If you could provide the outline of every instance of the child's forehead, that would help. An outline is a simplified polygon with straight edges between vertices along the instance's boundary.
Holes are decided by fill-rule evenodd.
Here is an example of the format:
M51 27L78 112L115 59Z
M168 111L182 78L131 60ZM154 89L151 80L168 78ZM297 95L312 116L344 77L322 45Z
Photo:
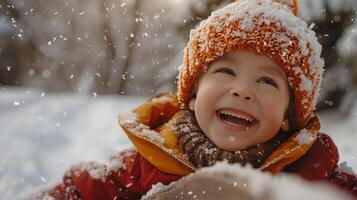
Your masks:
M235 51L237 52L233 52L226 54L212 62L209 66L210 69L212 65L216 67L212 68L219 67L221 62L223 64L229 63L227 64L233 64L230 66L248 66L252 65L252 61L255 62L257 58L261 58L261 62L258 62L257 67L258 65L258 71L265 72L275 75L284 77L287 75L286 74L280 65L279 65L271 58L263 54L255 53L257 52L239 51ZM247 57L252 56L249 58Z
M264 54L255 52L255 51L242 50L239 50L231 52L225 54L221 57L216 60L222 60L240 63L240 62L244 62L248 60L254 59L254 60L258 58L262 61L268 63L273 63L277 65L275 61L270 57Z

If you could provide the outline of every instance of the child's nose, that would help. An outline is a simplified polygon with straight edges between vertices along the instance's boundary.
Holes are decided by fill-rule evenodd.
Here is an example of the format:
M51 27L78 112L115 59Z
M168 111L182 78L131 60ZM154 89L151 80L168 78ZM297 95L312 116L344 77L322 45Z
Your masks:
M236 97L238 97L243 98L247 100L252 100L253 98L253 94L252 96L251 92L241 89L233 88L230 90L230 94Z

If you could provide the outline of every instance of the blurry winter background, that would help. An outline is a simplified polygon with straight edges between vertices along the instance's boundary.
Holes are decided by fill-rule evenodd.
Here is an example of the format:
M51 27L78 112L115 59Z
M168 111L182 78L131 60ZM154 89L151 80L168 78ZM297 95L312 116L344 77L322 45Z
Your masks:
M42 0L0 0L0 199L12 199L32 191L42 185L47 185L59 180L68 167L80 161L93 160L105 162L107 157L119 150L130 146L117 124L117 114L134 108L146 97L160 91L174 91L177 71L182 59L182 51L188 39L189 30L201 20L207 17L211 11L232 1L216 0L59 0L54 1ZM332 136L340 149L340 161L347 161L352 168L357 170L357 123L357 41L357 0L299 0L299 14L317 34L323 46L322 54L326 62L326 70L317 112L322 120L322 130Z

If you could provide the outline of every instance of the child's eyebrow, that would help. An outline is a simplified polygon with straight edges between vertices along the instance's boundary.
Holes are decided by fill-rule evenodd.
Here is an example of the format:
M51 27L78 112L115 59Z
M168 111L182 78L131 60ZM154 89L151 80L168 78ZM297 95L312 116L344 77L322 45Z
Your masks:
M260 71L263 71L276 76L281 77L282 77L284 80L286 76L284 72L282 71L284 70L282 70L274 67L264 66L260 68Z

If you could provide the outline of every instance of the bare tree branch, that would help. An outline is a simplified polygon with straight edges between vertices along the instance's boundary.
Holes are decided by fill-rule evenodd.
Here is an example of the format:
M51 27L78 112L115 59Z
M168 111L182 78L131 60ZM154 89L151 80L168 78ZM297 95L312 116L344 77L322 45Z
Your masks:
M129 68L132 61L133 48L135 40L135 37L129 37L129 45L127 49L128 51L126 60L119 75L121 75L125 73ZM141 3L141 0L136 0L134 4L133 10L134 14L134 19L140 15L139 11ZM118 93L121 94L124 92L125 92L126 87L125 82L127 82L123 79L119 79L119 88ZM138 23L132 23L132 27L131 25L132 30L131 33L136 37L139 30L139 26Z

